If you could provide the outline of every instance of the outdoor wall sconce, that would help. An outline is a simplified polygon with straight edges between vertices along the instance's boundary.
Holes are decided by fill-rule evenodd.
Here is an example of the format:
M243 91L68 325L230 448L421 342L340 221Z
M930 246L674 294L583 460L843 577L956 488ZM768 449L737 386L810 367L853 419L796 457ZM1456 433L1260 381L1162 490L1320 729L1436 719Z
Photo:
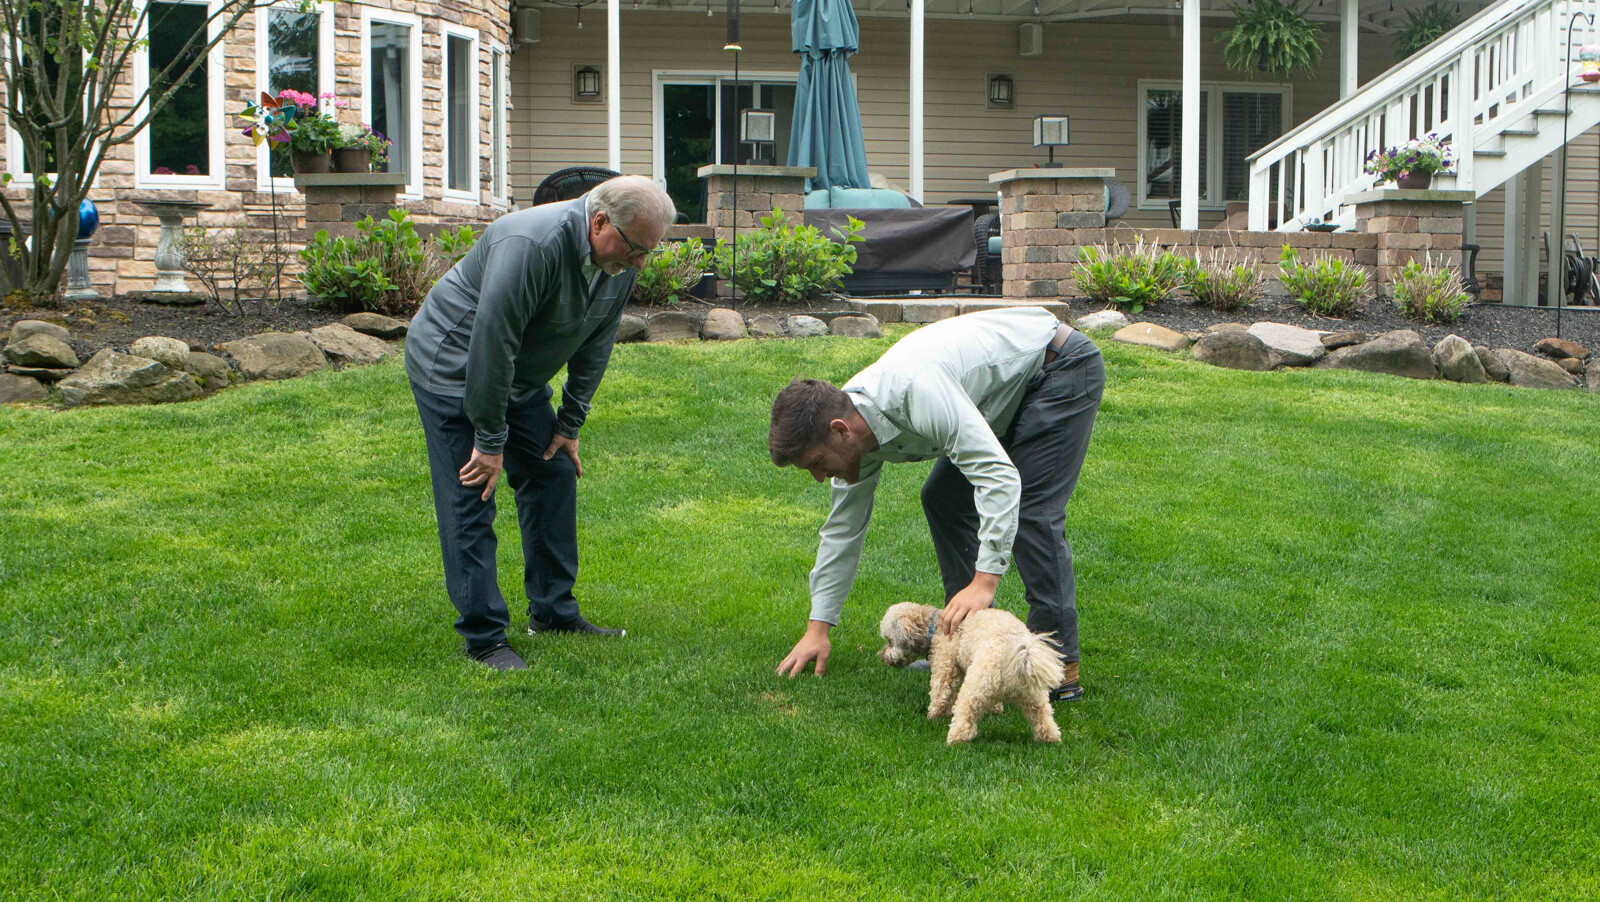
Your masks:
M1015 90L1013 78L1007 73L990 73L988 80L987 106L990 110L1006 110L1013 109L1015 104Z
M602 96L601 89L601 72L598 67L591 65L581 65L574 68L573 83L573 98L575 102L600 102Z
M1033 147L1049 147L1049 165L1053 166L1053 151L1055 146L1069 146L1069 118L1065 115L1040 115L1033 120Z

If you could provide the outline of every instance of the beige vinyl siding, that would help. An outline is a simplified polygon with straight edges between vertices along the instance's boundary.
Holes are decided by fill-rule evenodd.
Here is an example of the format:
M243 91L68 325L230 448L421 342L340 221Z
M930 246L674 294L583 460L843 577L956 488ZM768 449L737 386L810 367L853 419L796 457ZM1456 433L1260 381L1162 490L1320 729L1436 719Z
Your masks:
M1567 201L1566 232L1576 234L1582 243L1586 256L1599 256L1600 224L1597 208L1600 203L1600 146L1600 131L1592 130L1574 139L1570 145L1566 195ZM1505 190L1502 185L1478 201L1477 243L1482 247L1477 267L1479 273L1502 273L1503 269ZM1545 158L1542 182L1540 186L1541 204L1540 221L1529 226L1536 236L1554 232L1549 202L1557 153Z
M989 173L1042 163L1046 153L1031 146L1031 119L1042 112L1070 115L1073 146L1057 151L1057 160L1071 166L1109 167L1137 193L1140 80L1174 82L1181 80L1181 22L1174 16L1046 25L1043 55L1031 58L1017 56L1017 25L967 20L929 20L925 53L925 199L929 204L990 193ZM513 98L510 171L518 200L525 203L545 174L571 165L606 165L606 106L572 101L572 71L575 64L603 66L606 56L604 11L595 6L577 30L575 12L542 9L542 41L519 47L512 58ZM657 70L732 72L732 54L722 50L725 22L721 14L629 10L622 9L622 152L625 171L652 174L652 77ZM850 61L857 83L869 168L904 186L908 180L908 20L862 18L862 51ZM741 72L797 72L787 16L745 9ZM1295 79L1286 98L1291 125L1306 120L1337 100L1339 46L1337 31L1328 29L1323 60L1315 73ZM1595 227L1596 144L1591 136L1575 146L1569 184L1569 222L1590 246ZM1502 191L1486 196L1479 209L1480 272L1500 271ZM1208 19L1202 35L1202 80L1208 84L1267 84L1225 69L1217 39L1226 20ZM1394 64L1387 36L1361 34L1361 79L1370 80ZM1006 71L1015 79L1015 110L986 110L987 75L992 71ZM1124 221L1134 225L1165 226L1170 221L1165 207L1131 211ZM1215 225L1221 213L1203 210L1200 224Z

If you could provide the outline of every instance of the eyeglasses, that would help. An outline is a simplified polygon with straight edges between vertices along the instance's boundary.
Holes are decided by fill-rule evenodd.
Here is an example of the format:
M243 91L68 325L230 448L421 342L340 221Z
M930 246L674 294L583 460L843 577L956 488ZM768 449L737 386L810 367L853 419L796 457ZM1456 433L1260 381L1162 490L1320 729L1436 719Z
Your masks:
M626 244L629 251L628 259L636 259L645 257L653 253L652 249L646 248L636 243L613 221L608 220L613 229L621 236Z

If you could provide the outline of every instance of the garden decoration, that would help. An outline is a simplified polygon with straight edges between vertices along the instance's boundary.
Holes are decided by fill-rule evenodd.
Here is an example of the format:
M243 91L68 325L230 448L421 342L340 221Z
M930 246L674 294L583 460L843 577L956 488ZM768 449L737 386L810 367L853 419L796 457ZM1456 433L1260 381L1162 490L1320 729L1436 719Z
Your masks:
M1600 44L1589 44L1581 47L1579 51L1579 76L1583 81L1592 83L1600 80Z
M1402 145L1370 152L1365 160L1364 171L1378 177L1380 181L1393 181L1402 189L1425 189L1429 187L1434 174L1446 170L1452 161L1453 148L1431 133L1424 137L1413 139Z
M68 300L96 300L100 296L91 283L87 262L87 250L92 236L98 227L98 211L93 202L86 198L79 205L78 228L67 271L67 281L64 297Z
M1404 59L1416 53L1456 27L1462 21L1459 12L1441 0L1432 0L1420 9L1406 11L1407 21L1396 36L1394 55L1396 59Z
M1322 31L1304 16L1299 7L1276 0L1253 0L1248 6L1232 5L1235 24L1217 40L1225 42L1224 58L1228 68L1251 75L1260 72L1287 78L1314 68L1322 56Z
M184 219L212 207L210 203L185 201L147 201L136 204L149 214L157 217L161 224L155 261L157 279L153 290L146 293L145 299L159 303L191 304L204 302L204 298L191 292L184 279L185 271L181 247Z

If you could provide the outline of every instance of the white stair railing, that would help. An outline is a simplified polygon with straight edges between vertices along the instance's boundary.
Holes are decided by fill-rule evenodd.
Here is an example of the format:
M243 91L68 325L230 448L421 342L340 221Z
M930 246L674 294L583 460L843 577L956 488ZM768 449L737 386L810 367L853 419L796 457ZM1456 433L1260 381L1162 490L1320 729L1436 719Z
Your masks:
M1298 230L1303 222L1339 215L1346 197L1376 187L1377 179L1362 170L1368 153L1432 133L1455 148L1454 183L1458 189L1473 188L1474 153L1561 90L1568 76L1567 25L1572 13L1600 13L1600 0L1500 0L1354 93L1250 156L1249 229L1265 231L1274 220L1278 229ZM1594 41L1596 30L1580 18L1572 30L1572 48Z

